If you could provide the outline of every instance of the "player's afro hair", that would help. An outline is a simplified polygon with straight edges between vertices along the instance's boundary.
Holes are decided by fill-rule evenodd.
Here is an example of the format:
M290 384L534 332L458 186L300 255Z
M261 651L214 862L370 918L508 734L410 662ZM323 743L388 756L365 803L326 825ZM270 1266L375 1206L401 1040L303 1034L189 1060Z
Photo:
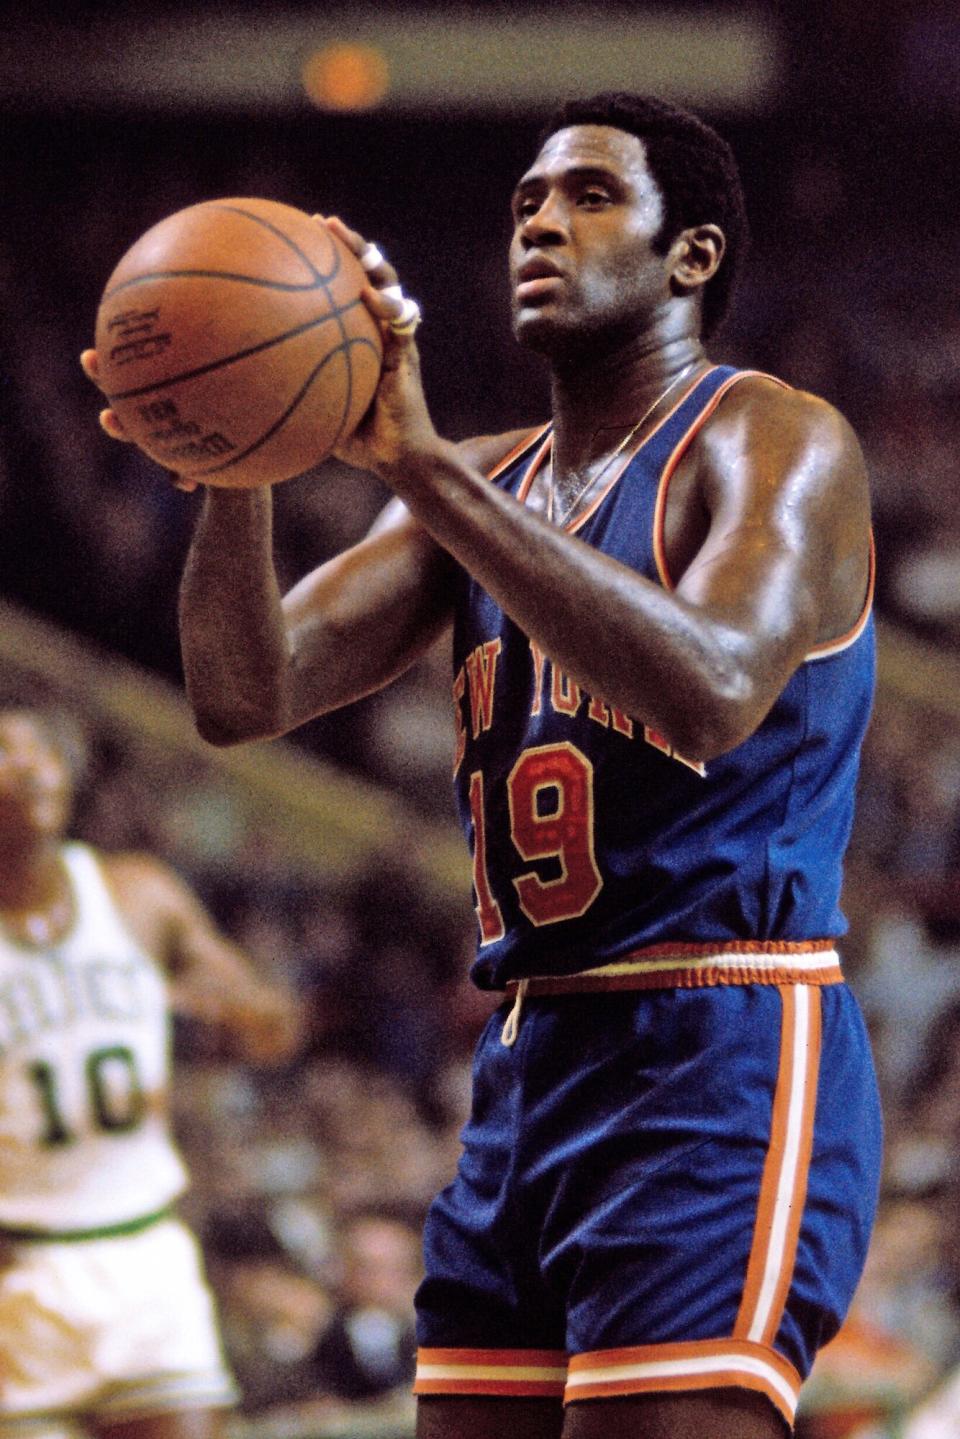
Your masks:
M680 231L701 224L714 223L722 229L727 246L716 275L704 286L702 328L705 338L718 329L729 308L737 273L747 248L749 236L742 186L736 161L727 142L699 117L658 99L619 92L605 92L591 97L570 101L555 112L541 132L540 143L559 130L575 125L592 124L613 126L638 136L643 141L649 170L661 193L665 213L657 244L658 252L665 253Z

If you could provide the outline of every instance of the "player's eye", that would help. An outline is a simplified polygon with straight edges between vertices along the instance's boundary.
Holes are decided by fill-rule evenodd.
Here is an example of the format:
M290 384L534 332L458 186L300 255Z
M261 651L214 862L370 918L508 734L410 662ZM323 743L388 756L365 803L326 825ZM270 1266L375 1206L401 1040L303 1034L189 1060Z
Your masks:
M539 208L539 201L532 197L522 197L515 202L514 207L514 216L519 221L525 220L537 212Z
M580 197L580 203L589 207L598 208L603 206L611 201L611 197L607 191L599 187L589 187L581 192Z

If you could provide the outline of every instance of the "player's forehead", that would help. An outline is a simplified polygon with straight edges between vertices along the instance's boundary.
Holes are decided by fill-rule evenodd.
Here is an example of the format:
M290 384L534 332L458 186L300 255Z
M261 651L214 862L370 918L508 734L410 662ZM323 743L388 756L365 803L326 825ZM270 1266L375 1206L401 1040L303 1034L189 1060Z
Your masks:
M28 712L15 710L0 711L0 751L7 752L11 750L42 750L62 760L61 752L41 721Z
M28 714L22 711L14 710L0 711L0 735L10 741L38 740L41 733L39 724Z
M579 124L565 127L548 136L533 163L518 183L518 187L554 178L566 172L584 170L606 172L642 190L653 185L647 163L646 147L639 136L614 126L597 124Z

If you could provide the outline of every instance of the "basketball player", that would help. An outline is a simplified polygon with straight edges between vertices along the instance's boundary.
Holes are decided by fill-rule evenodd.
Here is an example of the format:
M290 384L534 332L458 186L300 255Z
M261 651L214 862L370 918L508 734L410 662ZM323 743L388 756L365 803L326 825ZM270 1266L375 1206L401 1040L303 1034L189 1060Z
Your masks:
M872 561L867 485L857 440L830 405L763 375L712 364L703 346L724 315L745 236L740 181L726 143L694 117L652 100L603 95L561 111L514 193L510 267L515 335L550 365L553 418L536 429L453 445L436 435L420 385L413 310L380 250L334 220L372 278L367 303L384 324L385 362L376 401L341 456L382 476L397 496L369 537L280 596L273 573L269 492L208 492L183 580L181 625L187 683L201 733L216 744L278 734L388 683L452 621L456 789L473 856L479 944L473 978L507 997L478 1043L474 1100L458 1174L430 1211L418 1303L420 1439L704 1439L770 1439L792 1425L801 1379L845 1312L862 1265L875 1202L880 1129L872 1066L859 1013L842 979L835 942L846 926L837 905L857 764L873 690Z
M195 1240L171 1210L187 1181L183 1163L172 1141L167 1110L170 994L184 1011L218 1024L243 1054L265 1062L287 1057L298 1033L288 1000L253 974L244 956L219 934L191 891L167 867L144 855L107 855L63 839L71 798L71 771L50 720L32 710L0 709L0 1434L34 1439L86 1430L120 1439L207 1439L218 1431L220 1410L235 1401Z

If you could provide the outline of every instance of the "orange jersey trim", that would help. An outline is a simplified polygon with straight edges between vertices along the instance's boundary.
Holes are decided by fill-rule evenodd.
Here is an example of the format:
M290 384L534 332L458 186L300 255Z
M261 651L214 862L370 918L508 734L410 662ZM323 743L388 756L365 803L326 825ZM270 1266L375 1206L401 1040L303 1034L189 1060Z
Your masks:
M545 423L533 429L508 452L493 468L486 473L486 479L491 480L496 478L514 463L528 448L545 435L550 428L549 423ZM524 484L528 483L525 476Z
M692 392L716 367L712 366L707 371L690 379L668 410L651 430L624 451L607 483L586 509L570 520L563 528L569 533L576 533L598 509L619 480L632 460L672 417ZM546 426L542 432L549 430L539 451L533 458L520 486L517 497L521 502L526 499L535 478L548 454L552 453L553 435L552 426Z
M551 453L553 436L551 424L546 424L539 433L543 436L542 443L533 457L521 481L516 497L521 504L525 502L535 478L547 457Z
M665 519L669 484L690 443L732 386L746 378L763 378L782 388L789 389L785 382L759 371L746 370L735 373L719 388L679 441L668 458L660 478L655 506L653 544L655 562L660 582L670 592L675 587L666 562L665 545ZM842 636L815 645L804 657L804 661L828 658L846 649L859 637L867 623L872 609L875 589L876 561L874 537L871 530L869 541L869 572L867 590L862 611L852 627Z
M829 938L796 941L767 939L727 940L685 943L665 942L643 947L628 954L625 959L634 960L665 956L678 956L699 957L724 953L737 954L759 954L800 955L826 952L834 950L834 941Z
M618 464L608 483L583 512L577 516L565 527L569 533L576 533L598 509L619 480L631 462L673 416L692 392L716 367L712 366L708 370L697 376L692 377L682 389L672 405L649 433L625 451L622 462Z
M604 1350L568 1356L562 1351L457 1349L419 1349L414 1394L563 1398L565 1402L655 1392L678 1392L720 1387L742 1387L764 1394L792 1427L801 1385L800 1375L785 1358L768 1346L735 1338L723 1340L697 1341Z
M423 1348L418 1350L414 1394L466 1394L508 1397L562 1397L567 1375L567 1356L565 1351Z
M871 529L869 540L869 567L867 591L861 613L857 621L846 634L835 639L823 642L813 647L805 657L806 661L816 661L832 657L849 647L859 637L866 625L872 611L875 588L876 568L876 558L874 537Z
M622 960L566 975L528 976L524 981L524 997L580 993L753 984L819 986L843 982L839 958L830 941L805 944L772 941L769 948L762 942L744 942L727 946L660 946L628 955ZM521 981L509 980L505 987L507 996L516 995Z
M801 1384L799 1373L779 1353L763 1345L732 1339L623 1348L572 1356L565 1396L566 1402L665 1391L679 1392L721 1387L739 1387L764 1394L792 1428Z

